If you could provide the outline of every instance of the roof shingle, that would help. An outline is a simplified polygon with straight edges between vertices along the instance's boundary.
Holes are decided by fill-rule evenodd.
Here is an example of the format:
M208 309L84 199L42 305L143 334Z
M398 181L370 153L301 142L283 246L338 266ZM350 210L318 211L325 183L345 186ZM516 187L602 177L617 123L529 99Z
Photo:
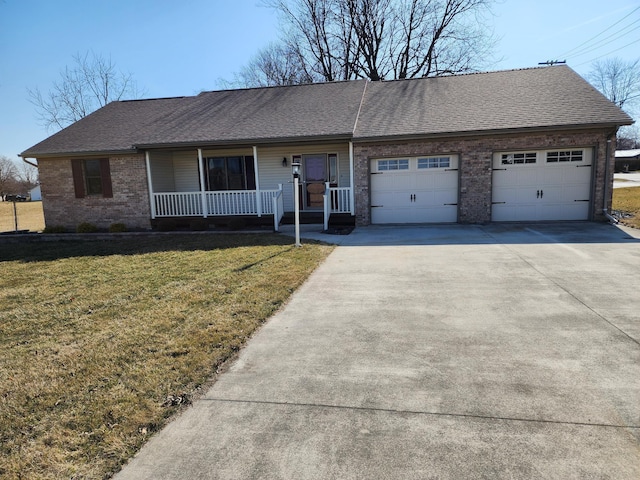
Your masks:
M357 140L505 131L542 128L567 128L631 124L633 120L567 66L548 67L431 78L379 82L355 81L279 87L206 92L190 97L113 102L25 151L22 157L133 151L138 147L181 145L250 144L265 142L345 138Z

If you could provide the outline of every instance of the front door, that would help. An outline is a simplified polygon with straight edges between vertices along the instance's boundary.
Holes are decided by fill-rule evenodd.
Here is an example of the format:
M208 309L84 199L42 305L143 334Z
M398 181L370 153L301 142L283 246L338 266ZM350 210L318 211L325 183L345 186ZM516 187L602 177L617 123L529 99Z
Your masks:
M305 207L312 209L317 208L323 208L323 196L325 189L325 183L327 180L327 159L325 154L303 155L304 177Z

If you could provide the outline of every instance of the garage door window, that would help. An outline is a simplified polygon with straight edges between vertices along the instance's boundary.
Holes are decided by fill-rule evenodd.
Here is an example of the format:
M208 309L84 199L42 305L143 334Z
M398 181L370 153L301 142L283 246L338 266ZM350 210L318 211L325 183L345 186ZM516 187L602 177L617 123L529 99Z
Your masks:
M537 156L536 152L522 152L520 153L514 153L502 154L501 159L501 163L504 165L514 165L535 164L537 160Z
M419 158L417 166L418 169L435 168L450 168L450 157L432 157L430 158Z
M378 160L378 171L404 170L409 170L409 159L393 159L391 160Z
M576 151L553 151L547 152L547 163L572 162L581 162L583 159L583 150L578 150Z

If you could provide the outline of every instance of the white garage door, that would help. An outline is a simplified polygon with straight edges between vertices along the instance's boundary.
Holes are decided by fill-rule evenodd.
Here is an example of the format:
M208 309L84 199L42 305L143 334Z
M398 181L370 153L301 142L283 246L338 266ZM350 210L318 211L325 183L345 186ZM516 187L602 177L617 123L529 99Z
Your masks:
M441 156L372 160L371 169L371 221L375 224L398 223L436 223L457 221L458 182L458 157L454 156Z
M589 216L592 161L592 149L573 149L571 150L553 150L522 152L500 152L493 155L492 221L586 220Z

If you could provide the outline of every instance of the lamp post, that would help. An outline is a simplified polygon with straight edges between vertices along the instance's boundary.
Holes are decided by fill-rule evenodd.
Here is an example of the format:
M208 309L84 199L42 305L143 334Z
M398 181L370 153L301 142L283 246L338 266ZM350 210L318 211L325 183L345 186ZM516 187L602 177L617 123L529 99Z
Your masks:
M299 210L300 212L299 203L299 188L300 168L301 164L297 162L291 162L292 170L294 181L294 212L295 234L295 247L301 247L300 238L300 227Z

